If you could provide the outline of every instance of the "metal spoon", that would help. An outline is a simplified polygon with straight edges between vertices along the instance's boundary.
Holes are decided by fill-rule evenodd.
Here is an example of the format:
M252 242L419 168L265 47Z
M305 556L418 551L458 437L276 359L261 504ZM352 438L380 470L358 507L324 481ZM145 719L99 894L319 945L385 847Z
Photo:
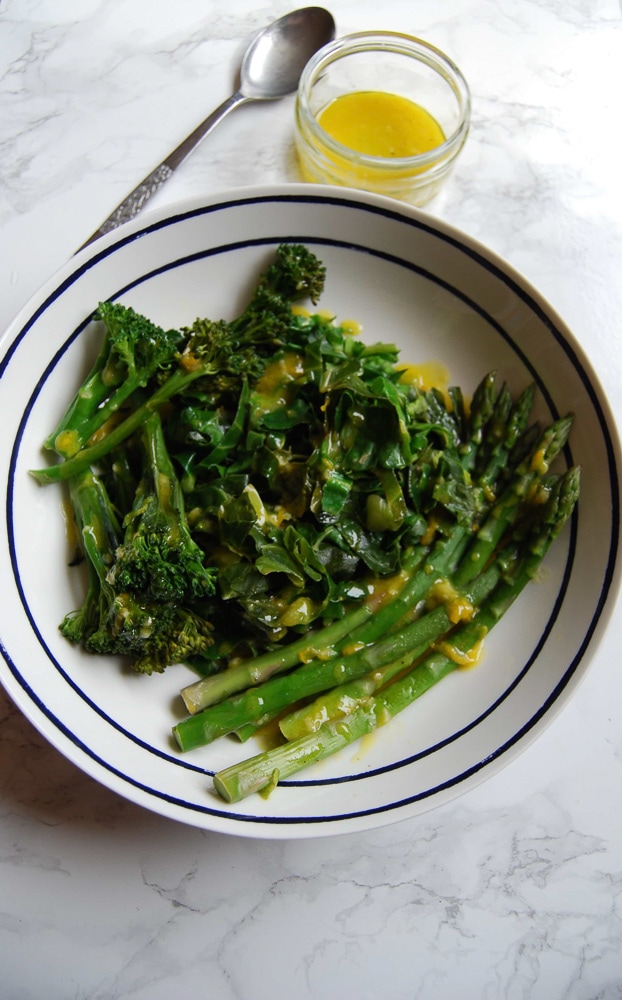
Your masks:
M335 37L335 23L331 14L322 7L307 7L289 13L270 24L254 37L242 60L239 77L239 89L215 110L179 145L129 194L86 242L83 247L136 216L150 197L159 189L194 148L235 108L250 101L278 99L296 90L303 68L315 52Z

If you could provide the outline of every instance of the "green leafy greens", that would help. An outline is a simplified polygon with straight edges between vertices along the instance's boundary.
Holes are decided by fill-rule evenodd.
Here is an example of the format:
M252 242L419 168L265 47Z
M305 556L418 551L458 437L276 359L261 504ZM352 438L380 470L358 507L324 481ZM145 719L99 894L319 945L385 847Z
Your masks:
M181 691L190 715L173 729L181 750L190 750L228 732L244 740L269 719L280 717L285 746L216 778L216 789L230 801L260 789L381 724L457 665L515 601L574 508L578 494L578 470L554 475L550 466L564 446L572 422L569 416L543 429L530 422L535 390L530 385L517 399L488 372L467 404L459 387L424 390L399 370L397 349L389 343L366 344L333 318L295 305L304 299L316 304L324 286L324 266L306 247L284 242L260 278L243 313L231 321L198 318L191 327L167 332L120 303L101 303L94 317L102 324L102 347L93 367L46 444L59 461L32 473L41 483L66 482L77 528L79 555L89 573L83 608L70 612L60 626L64 635L90 652L129 656L135 669L148 674L180 661L191 665L201 677Z

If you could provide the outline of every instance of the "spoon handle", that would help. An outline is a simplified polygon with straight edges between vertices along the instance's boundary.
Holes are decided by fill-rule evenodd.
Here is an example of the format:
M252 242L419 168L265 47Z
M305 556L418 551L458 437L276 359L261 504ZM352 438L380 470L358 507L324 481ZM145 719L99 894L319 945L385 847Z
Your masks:
M156 167L136 186L105 220L99 228L81 245L80 250L112 230L135 217L154 193L168 180L175 170L187 157L190 153L216 126L219 122L235 108L250 99L238 91L228 98L203 121Z

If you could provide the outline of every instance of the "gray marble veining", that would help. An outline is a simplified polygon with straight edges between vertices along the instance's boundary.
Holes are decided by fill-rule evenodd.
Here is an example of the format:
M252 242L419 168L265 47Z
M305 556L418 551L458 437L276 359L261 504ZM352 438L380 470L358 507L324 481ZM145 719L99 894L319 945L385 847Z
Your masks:
M172 996L216 997L220 1000L450 1000L619 1000L622 994L622 676L619 665L622 615L619 605L592 669L570 705L517 761L468 795L420 818L369 833L319 840L245 841L180 826L122 800L84 775L48 745L0 691L0 998L7 1000L166 1000ZM467 146L450 184L428 210L480 239L526 275L569 323L599 374L618 421L622 415L622 207L618 127L622 74L622 8L615 0L572 3L550 0L421 1L336 0L330 4L340 32L379 27L419 34L448 51L464 71L473 92L473 126ZM0 324L3 329L36 288L69 257L133 186L228 92L246 40L259 27L292 5L194 0L169 5L138 0L3 0L0 10ZM292 150L292 99L239 110L153 199L154 206L213 189L298 178Z

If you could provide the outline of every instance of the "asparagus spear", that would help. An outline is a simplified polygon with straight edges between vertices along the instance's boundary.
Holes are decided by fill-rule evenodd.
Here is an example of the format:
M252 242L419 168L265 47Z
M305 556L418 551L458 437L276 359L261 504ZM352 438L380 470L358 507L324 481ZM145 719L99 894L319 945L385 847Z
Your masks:
M490 372L484 377L476 388L472 398L468 422L469 436L461 448L463 467L470 472L474 467L478 451L481 448L486 427L494 411L496 392L496 372Z
M520 464L508 486L493 506L465 555L455 579L455 584L459 587L468 584L477 574L491 556L503 535L519 516L525 502L534 490L537 482L542 480L548 473L552 463L566 443L573 419L570 415L556 421L542 433L533 450Z
M364 676L338 686L322 694L310 704L304 705L285 716L279 723L280 732L290 741L317 730L324 722L348 715L371 695L405 670L413 665L417 659L428 651L429 644L425 643L392 662ZM445 633L461 620L469 618L489 595L501 578L502 566L507 566L512 558L508 551L475 580L468 597L458 597L455 603L460 608L454 611L452 605L444 605L445 614L443 622Z
M251 793L269 789L309 764L325 758L387 722L454 669L464 654L469 654L500 620L535 574L551 544L572 512L578 497L579 483L579 469L572 469L560 479L547 504L547 508L527 544L524 558L520 560L511 576L500 583L472 621L458 627L448 643L434 650L410 672L396 680L345 719L324 723L317 732L222 770L214 776L214 786L219 795L228 802L237 802Z
M526 435L529 416L533 406L535 394L535 386L532 382L520 395L515 404L511 406L511 397L505 385L498 395L497 405L484 444L491 443L492 447L483 447L477 457L475 473L479 482L488 485L494 484L498 486L500 475L509 473L522 459L520 452L517 461L512 461L512 457L519 443Z

